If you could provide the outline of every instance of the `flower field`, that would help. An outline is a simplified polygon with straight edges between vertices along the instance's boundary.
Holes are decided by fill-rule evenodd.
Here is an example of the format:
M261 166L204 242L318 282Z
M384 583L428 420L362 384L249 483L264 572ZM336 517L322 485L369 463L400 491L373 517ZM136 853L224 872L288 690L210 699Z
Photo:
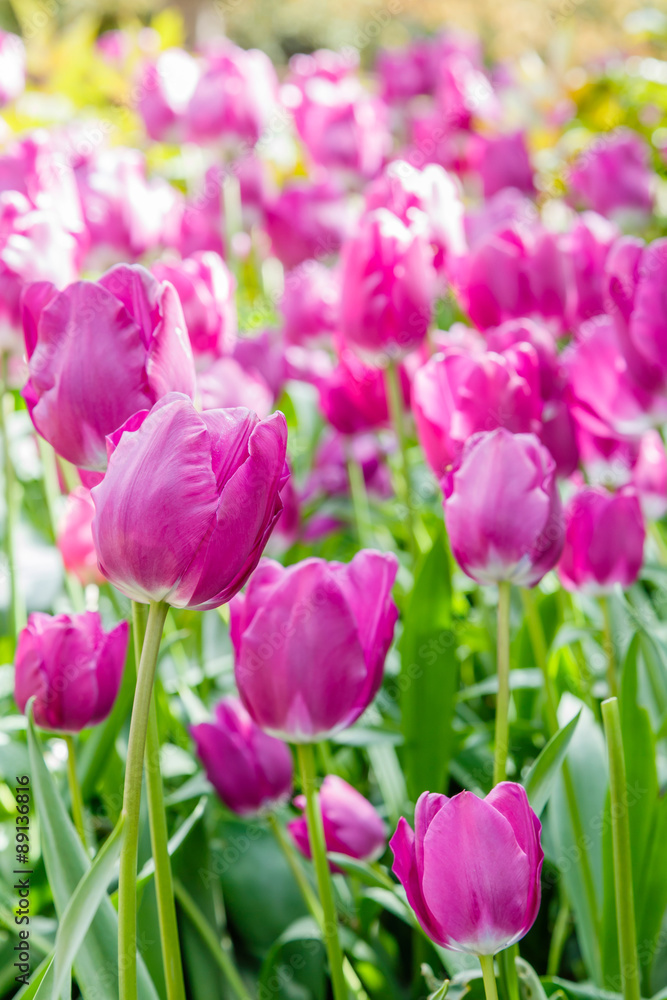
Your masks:
M358 43L284 56L224 37L221 18L202 20L191 44L178 11L101 18L83 10L66 24L43 4L18 4L0 34L0 883L0 998L28 1000L412 1000L662 1000L667 994L667 64L667 17L656 8L630 12L620 46L588 60L527 52L501 61L473 34L446 22L421 33L389 3L394 43L357 30ZM555 38L573 13L564 3L550 12Z

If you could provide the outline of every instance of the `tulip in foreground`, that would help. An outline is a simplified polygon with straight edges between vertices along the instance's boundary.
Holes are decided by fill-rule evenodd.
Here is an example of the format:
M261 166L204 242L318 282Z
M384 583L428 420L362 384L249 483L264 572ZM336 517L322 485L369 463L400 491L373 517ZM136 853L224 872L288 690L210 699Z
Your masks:
M370 802L348 783L336 775L327 775L322 784L319 795L319 803L322 815L326 848L328 852L338 853L369 862L375 861L383 854L386 844L387 830L384 822ZM311 854L306 818L302 815L288 823L288 830L294 842L303 855L310 858ZM295 798L294 805L301 810L306 809L306 797L301 795Z
M415 814L415 831L402 817L390 843L395 859L393 869L406 891L408 899L424 932L435 943L451 950L483 956L491 956L519 941L533 925L539 909L541 894L540 876L543 858L540 840L541 824L530 806L524 788L512 782L501 782L482 800L468 790L451 797L425 792L418 799Z
M198 414L188 396L170 392L149 411L137 414L108 439L110 465L102 482L91 491L96 509L93 531L101 572L125 595L141 603L164 602L179 607L210 609L227 602L244 584L255 567L282 509L279 492L284 484L287 431L284 415L276 413L264 421L245 408L215 409Z
M125 620L109 632L104 631L99 613L86 612L81 614L52 616L42 613L31 614L18 642L15 660L15 700L20 710L24 712L29 699L34 697L34 716L36 724L46 729L72 733L102 722L110 713L120 687L128 641L128 626Z
M464 572L479 583L488 584L509 581L525 587L534 587L557 562L563 547L564 528L553 457L533 434L514 434L502 427L491 432L476 434L468 441L453 468L443 480L445 520L454 555Z
M352 724L372 701L380 685L386 656L392 640L398 612L390 594L398 568L395 556L362 549L348 565L312 557L287 568L265 559L250 581L246 594L236 597L231 606L231 635L235 653L235 674L242 701L255 722L269 732L295 743L314 743Z
M289 797L292 789L293 762L290 750L284 743L265 733L256 725L236 698L228 697L216 704L214 721L202 723L192 727L191 732L197 747L197 753L204 766L207 776L225 805L238 815L249 816L272 808Z

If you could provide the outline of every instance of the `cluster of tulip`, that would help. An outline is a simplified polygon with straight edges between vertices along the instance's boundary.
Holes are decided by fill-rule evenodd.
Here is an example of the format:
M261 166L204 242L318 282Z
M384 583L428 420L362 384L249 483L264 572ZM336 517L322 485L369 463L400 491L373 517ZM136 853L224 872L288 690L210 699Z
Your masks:
M497 1000L496 966L506 1000L543 987L516 947L539 917L545 853L552 879L542 930L553 989L569 939L568 971L634 999L660 982L667 871L657 859L665 818L654 755L666 729L667 681L662 637L651 635L665 545L659 520L667 513L667 457L660 430L667 414L667 239L659 238L663 127L649 139L620 119L594 139L585 127L586 73L564 82L537 60L543 95L534 97L507 66L486 67L477 40L453 30L377 53L372 71L361 71L358 52L298 54L278 71L266 55L218 38L192 53L162 42L157 28L124 27L95 36L85 74L132 86L128 107L100 128L85 107L68 126L55 123L19 36L0 34L0 326L9 656L14 660L14 697L26 727L46 869L61 927L36 979L19 997L59 996L72 969L84 1000L202 997L181 917L195 927L235 998L325 996L325 966L335 1000L398 997L409 971L387 945L396 915L414 933L413 949L460 983L477 974L463 955L478 957L488 1000ZM283 926L260 974L220 942L217 894L202 898L171 869L199 814L173 834L171 815L191 794L160 769L166 746L197 755L210 826L237 817L273 831L325 954L319 987L305 976L307 948L281 980L286 943L307 939ZM61 871L49 846L49 770L42 768L35 725L67 743L69 795L79 860ZM62 583L50 597L29 590L18 544L38 495L62 560ZM137 933L139 891L154 877L162 962L157 971ZM118 762L123 809L104 809L108 754ZM139 872L144 775L153 867ZM110 927L115 952L110 987L95 967ZM157 670L165 627L170 661L186 662L169 683ZM625 770L646 790L633 813ZM105 912L108 885L117 877L117 915ZM39 468L31 494L21 447ZM434 998L449 988L423 963ZM229 644L234 676L212 661ZM549 140L539 145L531 122L539 112ZM390 827L394 875L382 865ZM543 851L540 818L548 803L550 824Z

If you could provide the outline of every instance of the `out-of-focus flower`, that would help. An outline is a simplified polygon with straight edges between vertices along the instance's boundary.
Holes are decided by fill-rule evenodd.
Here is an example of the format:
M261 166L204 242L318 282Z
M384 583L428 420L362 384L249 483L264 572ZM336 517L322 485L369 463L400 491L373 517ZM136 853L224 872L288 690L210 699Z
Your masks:
M177 143L183 141L187 133L186 111L199 82L200 70L196 60L184 50L173 48L161 52L156 61L144 66L137 87L137 109L143 120L150 139Z
M642 436L639 446L639 452L632 470L632 482L639 498L644 516L649 520L660 520L667 512L667 456L662 438L657 430L651 429Z
M25 85L26 59L24 45L20 37L12 33L0 31L0 108L17 99L23 92Z
M509 134L490 137L480 137L480 143L477 153L477 166L482 182L484 195L487 199L505 188L513 188L527 194L533 194L535 190L532 166L524 132L518 131Z
M177 244L181 254L185 258L201 251L212 251L223 257L225 250L223 243L224 221L223 186L225 182L225 172L215 164L206 171L202 188L185 201L180 221L180 232Z
M327 49L320 49L310 53L297 53L289 59L289 72L287 81L302 85L309 79L317 77L334 82L339 82L356 71L359 65L359 55L356 49L349 47L344 51L335 51Z
M476 354L459 349L454 349L434 356L418 370L413 380L412 403L419 439L429 463L437 476L441 477L460 453L466 441L475 433L505 427L514 432L539 432L542 407L539 385L539 364L536 351L525 342L512 350L509 357L492 352Z
M353 210L346 202L341 187L326 179L314 182L299 180L290 181L277 196L269 200L265 206L265 222L267 232L271 240L273 251L286 268L292 268L309 259L324 260L338 252L346 238L351 234L353 225Z
M385 373L382 368L368 365L348 349L342 351L337 364L330 375L318 382L321 411L334 428L344 434L352 434L387 424L389 417ZM409 384L403 371L401 377L405 397L409 399Z
M377 56L376 69L381 84L383 99L390 104L400 103L422 94L430 94L434 85L432 70L431 47L428 40L416 39L411 44L399 47L380 49Z
M237 341L233 351L233 356L249 374L259 374L271 389L275 400L279 396L287 375L287 367L283 342L279 331L274 329L267 329L254 336L241 336Z
M313 260L307 260L286 275L285 288L280 307L284 318L284 335L287 342L300 343L322 336L329 336L335 333L339 328L340 299L341 295L339 272L323 264Z
M562 234L560 243L562 252L571 264L571 274L576 293L571 302L571 319L574 326L605 312L605 268L610 251L621 234L615 224L593 212L582 212L568 232Z
M15 660L15 700L20 710L24 711L30 698L34 697L34 719L41 728L74 733L103 721L111 711L120 686L128 641L128 624L124 620L107 634L103 629L99 613L86 612L71 616L63 614L53 616L41 613L31 613L26 627L19 636Z
M224 357L217 360L198 376L197 385L199 399L203 410L221 409L232 407L243 407L253 411L261 418L267 417L274 408L274 394L260 373L252 370L246 370L234 357Z
M387 836L386 825L372 804L352 786L336 775L326 775L319 791L318 802L322 815L326 852L339 853L352 858L369 862L375 861L384 853ZM306 817L303 815L287 823L287 829L299 851L307 858L312 857L307 826ZM294 798L294 806L305 812L306 802L304 794Z
M611 216L623 211L636 210L649 214L653 205L653 175L649 167L649 147L639 135L627 129L618 129L612 132L597 137L575 160L569 172L569 184L575 198L602 215Z
M552 456L533 434L513 434L503 427L490 432L477 434L470 438L453 468L443 481L445 520L454 555L464 572L479 583L490 584L505 580L527 587L535 586L557 562L563 547L564 527Z
M89 489L79 485L69 494L63 515L58 525L57 538L57 545L62 556L65 569L74 574L84 586L91 583L103 583L104 579L97 566L97 557L92 534L92 526L95 510Z
M245 596L237 595L231 606L231 634L235 652L235 674L242 701L256 723L269 732L293 742L316 742L352 724L370 704L380 686L386 654L391 644L397 613L391 592L398 566L395 556L362 549L348 565L310 558L286 568L270 560L263 561L252 577Z
M141 602L165 601L173 606L210 609L229 601L254 570L282 508L279 492L284 484L287 431L284 415L277 413L262 422L246 408L211 410L198 414L188 396L170 392L147 413L137 414L108 439L109 465L103 481L91 491L96 509L93 531L101 571L124 595Z
M365 214L355 236L345 244L342 255L342 333L348 344L369 357L404 355L422 343L427 333L432 314L435 291L435 273L432 262L432 253L425 233L406 226L397 216L385 209L379 209Z
M292 789L293 763L291 752L285 743L263 732L252 720L237 698L227 697L216 704L213 722L204 722L192 727L191 732L208 778L225 805L240 816L251 816L273 808L288 798Z
M642 565L645 530L640 503L634 490L625 488L614 494L602 488L584 487L571 498L566 507L566 525L565 544L558 568L559 578L567 590L581 590L595 594L604 594L620 584L625 590L635 582Z
M368 492L385 499L393 495L393 491L387 457L393 446L393 437L383 441L376 433L357 433L352 436L345 436L331 429L322 435L314 456L312 469L302 491L302 500L306 501L312 497L332 497L349 494L349 480L348 461L354 461L360 468Z
M160 282L169 281L175 288L182 305L186 326L193 352L198 355L206 354L215 356L230 353L236 340L237 322L235 299L235 279L219 255L211 251L203 251L181 260L175 257L166 256L152 265L151 271Z
M544 857L540 841L541 824L529 804L524 788L512 782L501 782L483 800L468 790L451 797L425 792L419 797L415 812L415 831L402 817L390 844L395 859L393 869L404 888L422 929L432 941L450 950L481 955L493 955L517 942L529 931L537 916L541 898L540 874Z
M65 459L82 468L103 469L106 463L106 437L138 411L148 410L156 400L171 390L195 394L195 371L181 306L173 286L159 282L140 265L116 265L96 282L84 281L74 283L61 292L48 282L35 283L27 289L23 299L23 321L29 377L23 392L35 428Z

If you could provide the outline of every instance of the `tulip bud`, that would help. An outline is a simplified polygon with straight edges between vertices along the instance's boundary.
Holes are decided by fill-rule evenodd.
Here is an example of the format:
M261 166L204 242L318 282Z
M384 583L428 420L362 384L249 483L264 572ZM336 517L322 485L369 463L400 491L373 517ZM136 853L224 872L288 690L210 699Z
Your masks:
M356 859L371 862L376 861L385 851L387 832L385 824L371 803L354 788L340 777L327 774L320 789L318 801L322 816L326 848L327 852L340 853ZM305 814L287 824L287 828L296 846L305 857L312 858ZM303 794L294 798L294 806L305 812L306 799Z
M194 366L181 306L174 288L167 282L161 284L141 266L118 265L95 282L79 281L60 292L48 282L35 283L26 290L23 301L23 319L29 378L22 392L35 427L60 455L78 467L104 470L106 466L106 438L136 412L148 409L168 391L181 391L193 396L195 387Z
M255 722L269 732L295 743L316 742L352 724L372 701L379 687L398 612L390 594L399 564L393 555L362 549L348 565L310 558L286 568L270 560L263 560L250 582L246 594L237 596L231 606L231 636L234 647L236 681L242 701Z
M214 721L192 726L191 731L208 778L223 802L231 810L242 816L253 815L272 808L289 797L292 789L293 762L290 750L284 743L265 733L256 725L236 697L228 697L216 704Z
M80 485L69 494L63 516L58 526L57 545L61 553L66 571L74 574L83 586L92 583L104 583L104 578L97 567L97 557L92 534L92 525L95 509L90 490Z
M493 584L504 580L528 587L536 585L557 562L562 550L564 532L561 505L555 478L555 461L533 434L513 434L502 427L491 432L475 434L466 444L458 460L443 481L445 520L454 555L464 572L481 584Z
M570 499L565 512L566 522L565 543L558 569L560 580L567 590L581 590L594 594L608 593L618 583L625 589L635 582L642 566L645 529L640 504L634 490L625 488L614 494L600 488L584 487Z
M451 797L425 792L419 797L415 812L415 831L402 817L390 843L395 859L393 869L403 886L421 927L433 942L451 950L484 956L493 955L519 941L533 925L539 909L541 894L540 874L544 857L540 842L541 824L530 806L524 787L511 782L501 782L483 800L468 790Z
M99 613L86 612L72 616L61 614L54 617L43 613L31 613L26 627L19 636L15 660L15 700L20 710L24 711L29 700L34 696L34 717L37 724L46 729L68 732L75 732L103 721L111 711L120 687L128 641L128 624L124 621L105 634Z
M170 392L148 412L137 414L108 439L109 465L103 481L91 491L96 509L93 531L101 572L125 595L140 602L163 601L177 607L208 609L224 604L243 586L259 559L282 508L279 492L284 483L287 430L284 416L279 412L262 421L252 412L242 408L209 410L199 415L188 396Z

